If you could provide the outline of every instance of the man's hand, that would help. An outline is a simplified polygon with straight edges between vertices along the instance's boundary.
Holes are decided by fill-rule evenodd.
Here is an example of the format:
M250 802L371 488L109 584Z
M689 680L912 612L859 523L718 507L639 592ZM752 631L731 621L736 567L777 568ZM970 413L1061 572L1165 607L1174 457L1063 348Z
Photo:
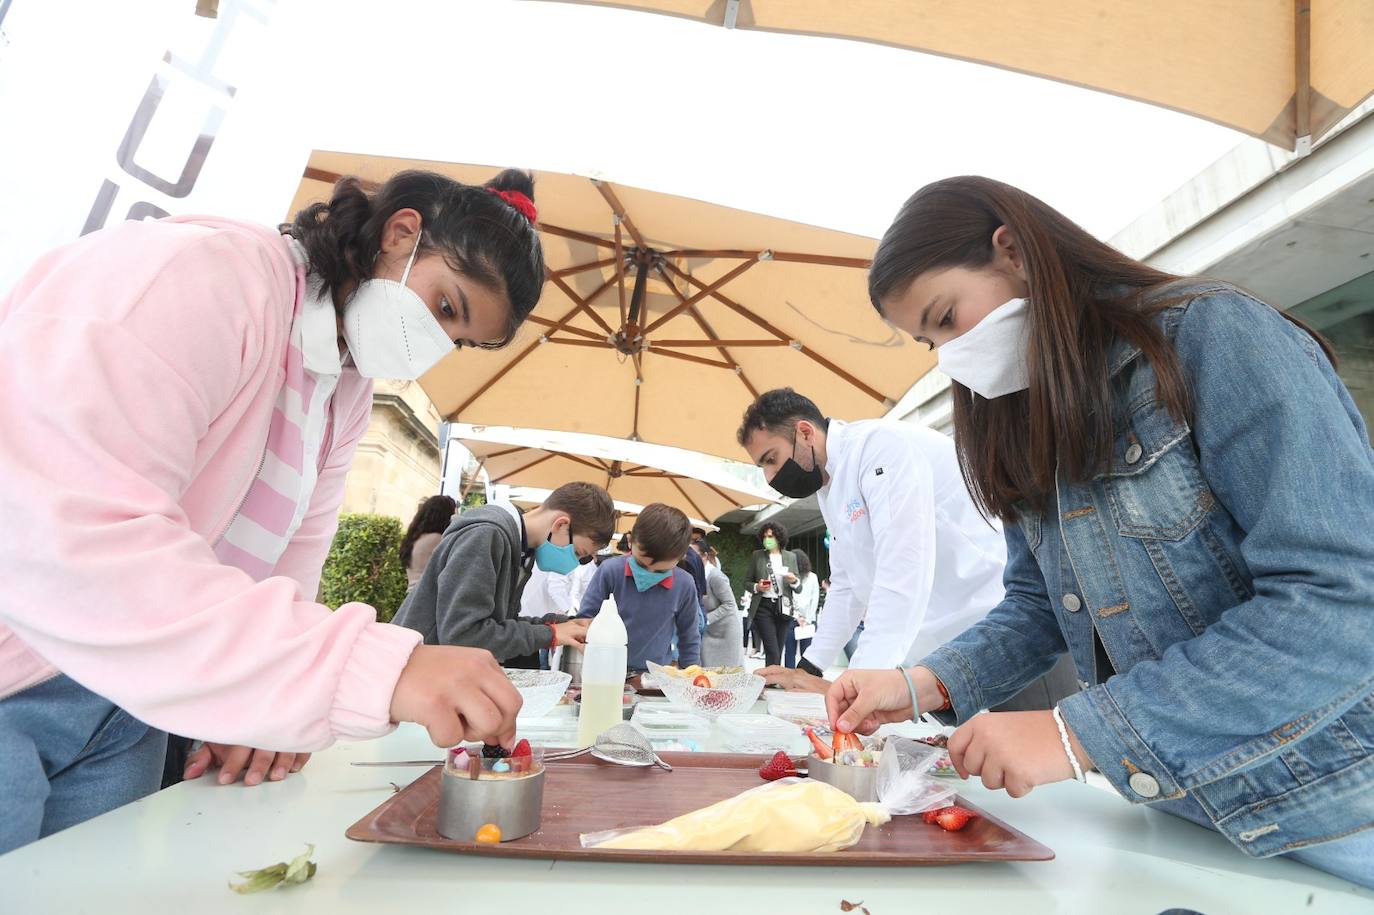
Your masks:
M778 685L789 691L811 692L824 694L832 687L829 681L800 670L781 666L769 666L756 671L758 676L763 677L768 685Z
M207 742L188 756L183 775L184 780L199 778L212 766L219 767L218 784L225 785L235 782L243 773L245 786L255 786L265 780L280 781L290 773L298 772L310 758L310 753L275 752L248 747Z

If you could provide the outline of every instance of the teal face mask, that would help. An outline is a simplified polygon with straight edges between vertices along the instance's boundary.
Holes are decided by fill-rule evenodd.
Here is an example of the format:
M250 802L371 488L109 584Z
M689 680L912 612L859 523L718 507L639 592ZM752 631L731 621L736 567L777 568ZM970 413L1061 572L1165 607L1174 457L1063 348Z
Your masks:
M639 592L644 592L667 579L672 573L672 569L665 570L660 572L654 572L644 568L632 555L629 560L632 573L636 587Z
M535 564L542 571L553 574L566 575L575 570L579 564L579 559L576 554L574 546L570 543L564 546L556 545L547 540L537 546L534 555Z

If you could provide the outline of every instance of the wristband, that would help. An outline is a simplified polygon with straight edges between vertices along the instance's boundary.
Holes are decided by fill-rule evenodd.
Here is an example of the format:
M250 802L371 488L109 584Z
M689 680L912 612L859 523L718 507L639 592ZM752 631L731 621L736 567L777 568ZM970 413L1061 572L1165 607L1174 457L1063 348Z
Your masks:
M947 711L952 709L952 703L949 692L939 677L932 674L934 678L936 686L942 698L942 705L934 711L940 712Z
M912 678L905 668L898 664L896 669L902 673L909 691L912 707L912 712L911 721L918 721L920 717L920 710L915 687Z
M547 650L551 651L555 650L558 646L558 638L556 624L548 624L551 632L551 640Z
M1082 768L1072 748L1066 727L1057 704L1052 711L1052 715L1058 730L1064 750L1073 770L1075 780L1082 782L1087 781Z

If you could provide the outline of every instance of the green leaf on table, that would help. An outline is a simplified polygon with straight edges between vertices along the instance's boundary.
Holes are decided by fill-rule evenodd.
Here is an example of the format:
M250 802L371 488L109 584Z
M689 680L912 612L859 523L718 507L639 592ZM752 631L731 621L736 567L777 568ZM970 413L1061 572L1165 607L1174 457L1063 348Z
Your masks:
M293 859L290 863L282 862L258 870L238 872L238 876L245 878L243 882L230 884L230 888L235 892L241 894L250 894L272 889L283 884L297 884L304 883L315 875L317 868L316 864L308 860L314 849L313 845L308 844L305 852Z

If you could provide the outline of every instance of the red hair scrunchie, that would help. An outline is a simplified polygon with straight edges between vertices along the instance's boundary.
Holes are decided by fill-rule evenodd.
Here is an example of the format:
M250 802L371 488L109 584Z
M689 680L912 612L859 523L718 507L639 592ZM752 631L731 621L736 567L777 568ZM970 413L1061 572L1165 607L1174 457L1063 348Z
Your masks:
M499 190L492 188L488 188L489 192L493 193L518 211L533 225L537 219L537 210L533 201L526 195L520 191L508 190Z

